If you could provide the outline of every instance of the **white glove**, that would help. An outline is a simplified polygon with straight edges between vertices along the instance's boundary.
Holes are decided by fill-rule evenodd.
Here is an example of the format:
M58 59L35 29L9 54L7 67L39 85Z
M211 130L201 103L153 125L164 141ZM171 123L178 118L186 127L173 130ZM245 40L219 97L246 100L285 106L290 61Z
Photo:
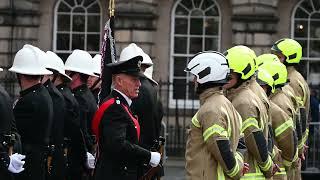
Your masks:
M160 153L156 152L151 152L151 156L149 164L153 167L157 167L160 161L161 156Z
M87 168L92 169L96 168L95 167L95 158L91 153L87 152Z
M21 161L25 158L25 155L21 155L21 154L16 153L10 156L10 163L8 169L10 172L15 173L19 173L23 171L24 170L23 166L25 163L25 161Z

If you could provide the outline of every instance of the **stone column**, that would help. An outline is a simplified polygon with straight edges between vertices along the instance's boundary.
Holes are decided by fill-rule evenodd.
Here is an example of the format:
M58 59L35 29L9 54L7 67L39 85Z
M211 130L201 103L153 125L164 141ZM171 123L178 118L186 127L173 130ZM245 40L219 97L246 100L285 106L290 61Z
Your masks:
M28 43L36 45L38 39L37 39L39 23L39 6L40 0L1 0L0 3L0 66L4 68L4 69L8 69L12 64L15 54L24 44ZM5 70L4 72L0 73L0 81L6 88L10 95L14 96L18 94L19 88L17 88L17 84L15 81L15 75Z
M233 45L245 45L251 48L256 52L257 56L264 53L269 53L271 47L275 40L274 36L277 32L277 23L279 18L277 16L277 8L278 0L232 0L232 7L233 5L232 14L232 21L233 41Z
M115 35L117 43L116 42L117 47L117 51L118 57L121 50L130 43L133 42L140 46L144 51L146 53L154 60L153 56L152 48L154 44L154 40L153 36L156 29L157 11L158 0L116 0L116 14L115 27L116 31Z

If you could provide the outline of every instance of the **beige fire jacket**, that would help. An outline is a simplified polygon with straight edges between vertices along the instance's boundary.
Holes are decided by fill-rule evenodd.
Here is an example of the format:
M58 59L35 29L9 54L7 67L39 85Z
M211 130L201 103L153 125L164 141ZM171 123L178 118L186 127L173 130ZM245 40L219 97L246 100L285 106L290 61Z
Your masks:
M243 166L243 159L240 154L236 152L237 145L239 140L241 125L241 118L234 108L231 103L223 94L222 90L218 88L209 88L200 95L200 108L194 116L187 134L186 156L186 166L187 180L214 180L235 179L239 179L241 175ZM219 149L217 142L219 140L229 140L233 157L236 159L236 164L232 169L228 169L222 153Z
M262 131L264 135L265 144L267 144L268 132L268 125L267 127L268 119L267 111L263 111L263 106L261 101L250 89L250 81L246 81L241 85L238 88L229 90L227 94L228 99L231 101L235 108L241 116L243 121L242 126L242 131L244 134L244 139L248 150L245 154L245 162L249 162L250 168L249 173L245 174L243 179L250 178L254 177L258 179L270 178L272 175L272 167L273 163L270 155L266 154L260 154L259 148L262 143L256 142L253 134L259 131ZM267 160L263 163L261 157L268 156Z

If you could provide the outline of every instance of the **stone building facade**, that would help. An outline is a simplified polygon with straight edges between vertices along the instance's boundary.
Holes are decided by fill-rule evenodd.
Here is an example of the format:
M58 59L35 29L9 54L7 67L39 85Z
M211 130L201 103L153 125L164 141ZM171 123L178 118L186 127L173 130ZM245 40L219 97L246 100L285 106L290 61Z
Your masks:
M198 103L193 92L193 87L189 84L190 78L183 71L188 61L195 53L205 50L214 50L222 52L235 45L243 44L252 48L257 55L270 52L270 48L275 41L281 38L288 37L297 39L303 46L303 60L299 68L303 75L307 78L310 85L319 86L320 82L320 0L315 0L115 0L116 5L115 36L118 56L122 48L132 42L137 43L147 53L151 56L154 62L154 79L161 81L159 89L165 109L165 119L168 130L173 127L173 139L168 139L168 143L172 143L176 148L176 141L182 142L177 148L184 148L184 128L189 122L187 117L193 115ZM6 69L0 75L0 83L4 84L9 93L13 96L18 95L19 89L14 74L8 72L7 69L11 66L15 53L26 43L35 45L46 51L51 50L57 53L65 60L72 50L78 48L86 50L93 55L99 52L104 24L108 18L108 8L109 0L0 0L0 67Z
M155 63L154 74L157 80L174 82L175 78L174 71L179 71L196 50L214 50L223 51L234 45L243 44L254 49L257 55L268 52L273 42L284 37L294 37L295 26L299 26L295 22L295 14L300 6L311 14L317 14L319 10L319 2L315 0L229 0L116 0L116 36L118 52L131 41L140 45L153 59ZM71 45L67 51L60 51L57 47L57 42L66 40L70 36L59 39L57 25L62 18L58 18L58 14L66 10L59 11L59 5L65 3L74 7L97 2L100 11L95 14L100 16L98 28L95 33L101 32L108 15L108 0L1 0L0 5L0 65L6 69L11 65L15 53L26 43L34 44L45 50L53 50L60 53L65 59L71 50L78 47ZM200 23L191 18L196 17L215 19L211 27L212 37L209 47L198 47L192 48L193 44L201 43L201 39L192 38L192 27L198 26L205 29L206 24ZM303 72L308 78L309 82L318 85L318 65L313 66L320 56L310 58L310 62L304 61ZM12 95L17 93L17 87L12 85L13 75L6 72L1 74L1 82L5 84ZM91 49L91 54L98 53L101 36L91 35L79 41L96 41L96 48ZM205 5L209 8L217 8L210 16L201 15L201 11ZM179 27L186 30L188 25L191 30L182 34L175 34ZM175 53L175 48L182 48L188 44L186 52ZM203 44L208 35L199 34L202 38ZM175 54L179 54L180 59L175 64ZM177 20L181 17L186 19L187 23ZM177 81L184 75L177 73ZM181 62L181 57L186 57L185 62ZM316 38L307 34L305 38ZM319 16L314 16L314 19L319 20ZM319 34L320 30L313 30ZM310 45L306 45L307 52ZM178 9L183 7L186 11ZM312 31L312 27L306 31ZM80 34L78 38L84 38ZM200 10L197 14L196 10Z

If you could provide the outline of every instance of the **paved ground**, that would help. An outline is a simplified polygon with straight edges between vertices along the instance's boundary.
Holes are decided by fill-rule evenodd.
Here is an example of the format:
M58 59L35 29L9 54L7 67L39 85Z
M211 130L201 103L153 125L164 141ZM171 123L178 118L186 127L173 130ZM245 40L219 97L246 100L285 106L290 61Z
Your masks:
M165 176L161 179L164 180L185 180L185 160L182 158L178 158L168 157L168 158L165 164Z

